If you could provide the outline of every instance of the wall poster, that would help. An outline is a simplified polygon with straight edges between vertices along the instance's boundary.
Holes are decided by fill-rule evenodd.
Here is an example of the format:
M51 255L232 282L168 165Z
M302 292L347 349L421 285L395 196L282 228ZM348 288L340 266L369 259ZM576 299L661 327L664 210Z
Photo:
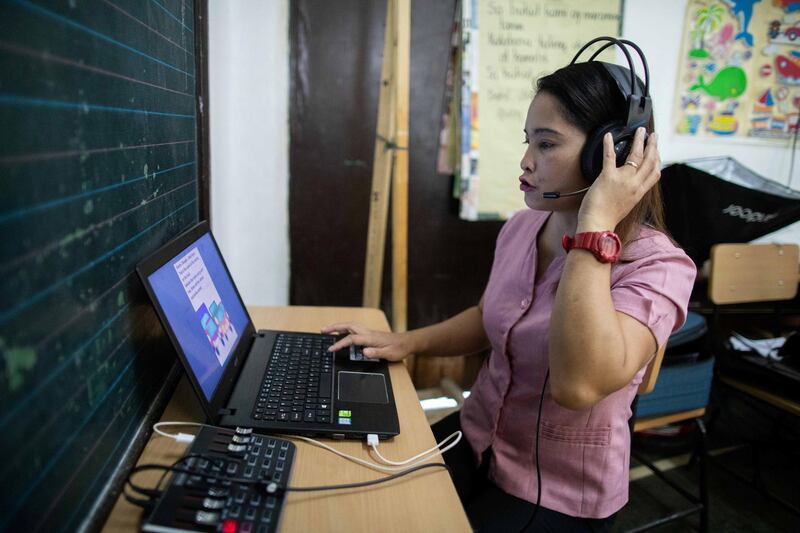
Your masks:
M800 105L800 0L689 0L686 10L676 96L673 108L673 122L676 133L699 137L788 139L796 134Z

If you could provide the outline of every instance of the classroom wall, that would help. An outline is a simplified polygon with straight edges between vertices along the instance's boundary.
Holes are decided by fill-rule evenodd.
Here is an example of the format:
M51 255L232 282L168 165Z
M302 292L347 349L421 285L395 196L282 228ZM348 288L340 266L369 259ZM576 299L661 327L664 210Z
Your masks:
M271 2L210 0L209 4L212 225L247 303L280 304L294 304L359 305L367 211L353 206L363 205L369 189L372 143L354 141L372 130L376 111L377 75L381 58L366 51L381 49L382 2L363 5L345 2L325 10L325 2L299 2L297 28L306 28L304 37L289 29L289 3L285 0ZM413 245L435 250L440 243L494 248L492 223L462 223L452 214L458 211L449 198L449 182L434 173L427 152L435 149L437 124L443 78L444 57L432 56L426 44L446 22L446 7L436 6L440 23L424 22L434 4L414 0L412 18L412 80L423 80L412 86L412 125L411 178L412 209L427 220L411 230L409 325L416 325L443 318L482 290L474 272L467 283L460 269L485 271L485 261L462 261L457 255L417 256ZM755 140L688 139L672 134L671 115L686 0L625 0L623 35L642 45L651 64L656 120L664 162L704 156L732 155L757 172L786 184L791 150ZM288 199L289 80L299 84L293 112L312 109L310 131L297 130L298 169L293 179L308 182L298 184L294 200ZM290 37L328 54L317 59L331 63L322 77L303 78L316 61L314 56L299 58L311 62L289 75ZM289 255L306 246L327 251L324 263L309 256L292 266L291 290ZM338 33L334 25L348 12L356 25ZM320 156L321 142L339 147L331 160ZM298 231L289 244L289 205ZM457 278L462 291L455 302L447 299ZM350 117L320 122L326 113ZM323 25L315 32L307 28L317 20ZM446 54L446 42L436 49ZM415 62L415 53L428 57ZM434 118L414 121L426 114ZM331 107L331 97L340 104ZM415 234L424 242L413 242ZM800 187L796 175L793 186Z
M783 144L757 139L699 139L673 134L672 112L681 46L682 32L687 0L625 0L623 36L637 43L645 52L651 72L651 93L654 98L655 118L662 160L666 162L711 156L731 156L758 173L782 184L789 185L789 173L791 153L789 140ZM793 173L792 187L800 190L800 163L796 163Z
M292 262L291 303L301 305L361 305L376 121L384 34L385 2L296 0L290 3L291 75L290 229ZM433 323L478 303L488 276L500 221L474 223L458 219L458 202L452 198L452 178L436 173L437 144L455 0L413 0L411 23L409 134L408 324L411 328ZM480 361L473 357L466 362L475 366L471 372L462 358L441 359L419 358L411 372L419 388L438 383L443 374L470 384ZM387 250L382 307L390 314L389 273L391 261Z
M211 151L211 202L212 226L246 302L252 304L286 304L289 300L288 148L289 138L288 113L289 92L288 1L238 0L234 2L211 0L209 4L209 27ZM665 162L705 156L732 155L757 172L783 183L788 183L790 149L756 140L706 140L690 139L672 134L671 115L686 0L627 0L625 4L623 34L641 45L650 59L657 128L661 137L662 158ZM799 163L795 169L794 188L800 188ZM253 68L258 65L269 65L269 68Z
M288 89L289 83L288 0L209 0L209 67L211 182L211 225L228 265L246 304L269 305L284 305L288 303L289 271L288 208Z

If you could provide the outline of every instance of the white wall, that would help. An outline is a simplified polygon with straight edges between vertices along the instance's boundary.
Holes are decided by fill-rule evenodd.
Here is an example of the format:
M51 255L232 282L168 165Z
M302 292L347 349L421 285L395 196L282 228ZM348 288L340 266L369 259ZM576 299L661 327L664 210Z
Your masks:
M666 162L709 156L731 156L754 171L777 182L788 186L791 151L791 141L785 141L781 144L760 139L703 139L673 134L672 111L675 94L684 18L687 0L626 0L623 24L623 36L638 44L643 50L648 61L651 77L651 92L654 102L656 127L658 134L662 160ZM793 171L792 187L800 190L800 156Z
M211 159L211 217L213 231L245 303L257 305L286 305L288 301L289 272L288 209L288 150L289 146L288 103L289 71L288 0L210 0L209 5L209 108Z

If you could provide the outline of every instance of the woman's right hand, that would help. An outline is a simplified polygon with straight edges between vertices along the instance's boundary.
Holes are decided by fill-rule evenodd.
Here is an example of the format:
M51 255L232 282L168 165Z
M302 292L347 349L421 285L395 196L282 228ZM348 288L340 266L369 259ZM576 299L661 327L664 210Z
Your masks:
M370 330L363 324L348 322L331 324L321 329L322 334L345 335L329 348L328 351L336 351L353 345L364 346L363 353L365 357L383 359L390 361L400 361L413 353L413 349L408 333L395 333Z

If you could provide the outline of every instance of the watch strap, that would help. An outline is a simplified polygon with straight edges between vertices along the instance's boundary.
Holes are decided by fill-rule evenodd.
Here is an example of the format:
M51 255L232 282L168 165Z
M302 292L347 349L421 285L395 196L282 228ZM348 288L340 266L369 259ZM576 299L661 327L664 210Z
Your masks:
M614 263L618 260L621 249L621 244L618 236L613 231L602 231L600 232L584 232L576 234L574 237L565 234L562 240L562 246L567 253L574 248L584 249L591 251L598 260L604 263ZM616 250L609 254L607 250L604 250L603 243L608 241L609 237L616 245Z

